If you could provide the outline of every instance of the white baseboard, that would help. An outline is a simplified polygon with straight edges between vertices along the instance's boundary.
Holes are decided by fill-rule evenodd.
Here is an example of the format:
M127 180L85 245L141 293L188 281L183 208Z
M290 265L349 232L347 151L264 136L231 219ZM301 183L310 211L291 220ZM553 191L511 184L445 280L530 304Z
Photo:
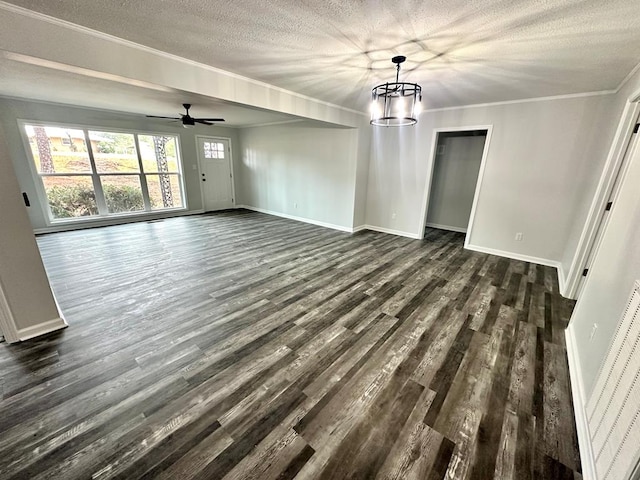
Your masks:
M438 224L432 223L426 223L426 227L428 227L445 230L463 233L467 233L467 228L463 227L457 227Z
M287 214L257 207L246 205L238 205L237 208L242 208L258 212L293 220L329 228L348 233L355 233L364 230L368 230L391 234L416 239L422 239L419 235L411 233L369 225L363 225L353 228L343 226L319 221Z
M390 234L415 239L419 239L423 238L420 235L408 232L401 231L370 225L365 225L360 228L378 232Z
M568 294L567 289L566 277L562 263L559 263L557 267L558 274L559 290L561 295L567 298L571 298Z
M67 327L68 325L64 318L61 317L48 321L29 327L18 330L18 337L20 341L31 339L35 337L56 331Z
M0 333L4 338L7 343L14 343L19 341L18 333L15 327L15 322L12 311L4 293L4 288L0 280Z
M154 220L174 217L201 214L205 212L202 208L195 210L187 210L175 211L163 213L163 212L144 214L139 214L123 217L118 216L114 217L109 217L92 220L73 221L65 224L56 224L46 227L38 228L34 229L34 234L38 235L41 234L52 233L99 227Z
M274 211L257 207L246 205L237 205L237 208L242 208L279 217L311 224L344 232L353 233L353 229L352 228L334 224L315 220Z
M548 266L556 268L561 268L561 263L557 261L511 252L494 249L468 244L464 248L471 250L504 257L536 264Z
M561 262L542 258L494 249L468 244L464 248L471 250L513 259L556 268L558 275L558 282L560 294L566 297L566 277Z
M371 225L361 225L352 229L352 233L355 233L361 231L367 230L395 235L401 236L414 239L421 239L420 236L412 233L390 229L385 228Z
M573 324L570 323L565 332L565 336L574 410L575 419L578 438L579 449L582 466L582 478L585 480L597 480L595 465L595 461L591 444L589 429L585 407L586 407L586 401L584 389L582 382L580 363L573 333Z

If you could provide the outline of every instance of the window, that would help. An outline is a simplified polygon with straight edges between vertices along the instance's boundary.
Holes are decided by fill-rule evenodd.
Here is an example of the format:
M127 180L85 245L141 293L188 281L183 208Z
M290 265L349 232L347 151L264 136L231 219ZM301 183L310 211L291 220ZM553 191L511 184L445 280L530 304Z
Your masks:
M126 132L114 132L28 124L24 126L37 175L41 181L52 221L61 221L67 219L129 214L180 208L184 207L183 185L177 137L168 135L155 135Z
M144 135L140 135L139 140L142 162L148 189L151 207L154 210L165 208L174 203L182 204L182 199L180 185L180 165L178 160L176 139L172 137L167 137Z
M204 150L204 156L208 159L213 158L218 159L216 158L225 159L224 152L224 147L223 143L215 142L209 142L205 141L203 144Z

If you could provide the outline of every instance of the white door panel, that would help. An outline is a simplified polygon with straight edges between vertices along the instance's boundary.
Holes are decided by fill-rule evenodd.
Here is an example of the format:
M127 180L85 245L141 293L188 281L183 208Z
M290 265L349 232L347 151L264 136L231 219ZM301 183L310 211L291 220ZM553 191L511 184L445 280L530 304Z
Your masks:
M203 192L204 211L209 211L230 208L234 207L234 197L230 150L230 144L228 139L212 137L205 137L197 136L202 192Z

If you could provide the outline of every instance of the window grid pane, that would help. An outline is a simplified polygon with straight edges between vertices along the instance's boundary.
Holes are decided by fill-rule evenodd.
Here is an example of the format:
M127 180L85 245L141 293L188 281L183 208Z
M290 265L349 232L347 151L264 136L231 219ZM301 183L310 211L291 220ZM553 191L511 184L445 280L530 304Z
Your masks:
M143 165L144 172L149 173L164 172L175 173L179 173L179 165L175 137L168 136L148 135L139 135L138 137L140 148L140 153Z
M52 217L58 219L95 216L98 215L95 193L92 181L91 176L68 176L57 175L42 177L42 179Z
M25 131L27 135L35 167L38 173L52 174L71 173L92 173L83 130L36 125L25 125Z
M140 183L140 177L137 175L109 175L105 176L101 176L101 183L109 213L119 213L143 211L145 208L144 203L144 199Z
M180 177L176 174L147 174L146 179L149 192L150 201L152 210L172 208L180 208L184 206L180 187Z
M224 144L219 142L209 142L205 141L203 144L203 149L204 157L207 159L213 158L214 159L225 159L224 150Z
M139 167L133 134L90 131L89 136L96 167L98 173L139 173Z

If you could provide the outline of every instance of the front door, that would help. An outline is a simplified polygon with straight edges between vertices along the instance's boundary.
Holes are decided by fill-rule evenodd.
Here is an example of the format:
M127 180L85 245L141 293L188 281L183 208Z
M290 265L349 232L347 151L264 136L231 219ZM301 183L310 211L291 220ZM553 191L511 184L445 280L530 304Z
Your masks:
M198 150L198 154L200 169L200 178L202 187L204 207L205 211L217 210L231 208L234 206L234 193L231 162L230 147L230 143L228 139L213 137L207 137L197 136Z

